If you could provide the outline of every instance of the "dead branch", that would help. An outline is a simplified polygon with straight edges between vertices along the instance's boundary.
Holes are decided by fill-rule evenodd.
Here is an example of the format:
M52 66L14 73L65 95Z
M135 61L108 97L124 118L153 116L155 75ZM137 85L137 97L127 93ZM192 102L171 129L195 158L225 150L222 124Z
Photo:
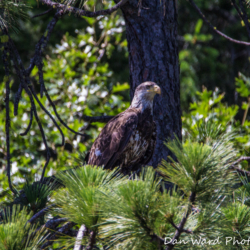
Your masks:
M53 204L49 206L39 211L39 212L32 216L33 217L29 220L27 221L31 224L32 224L39 218L43 216L52 208L56 206L57 205Z
M17 192L13 187L11 182L11 178L10 174L11 170L10 151L10 135L9 131L10 125L10 112L9 108L10 86L10 73L8 61L9 60L8 55L10 53L9 50L8 42L5 42L4 44L4 48L2 56L3 64L4 62L5 77L6 95L5 99L5 103L6 107L5 106L6 112L6 120L5 124L6 136L7 158L7 175L8 179L9 187L12 192L12 193L17 194ZM6 29L5 31L5 35L7 33Z
M217 28L212 25L205 16L200 9L194 2L193 0L188 0L190 3L195 9L199 14L204 21L213 31L215 33L223 37L231 42L244 45L249 46L250 46L250 43L248 42L241 41L234 39L230 37L218 30L217 29Z
M47 242L42 245L41 248L41 249L45 249L49 246L53 244L53 241L59 237L61 235L67 235L69 230L74 226L75 226L75 223L71 222L67 222L64 226L61 227L54 233L49 237L48 236Z
M182 228L184 229L180 229L179 226L178 228L176 224L175 226L175 223L171 220L169 220L169 222L176 230L190 234L192 234L194 233L190 230Z
M54 9L52 8L51 8L46 11L39 14L33 16L32 18L34 18L45 15L52 11Z

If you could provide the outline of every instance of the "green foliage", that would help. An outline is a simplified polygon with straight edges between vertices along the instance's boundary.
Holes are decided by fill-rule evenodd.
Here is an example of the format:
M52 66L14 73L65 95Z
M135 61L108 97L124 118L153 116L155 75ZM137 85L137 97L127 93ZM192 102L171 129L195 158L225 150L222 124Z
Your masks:
M232 105L230 106L222 102L225 94L220 94L220 90L216 88L214 92L208 91L205 87L202 92L197 92L198 101L190 104L190 113L184 113L182 118L183 126L183 134L185 138L189 138L191 136L195 141L202 142L207 142L212 139L216 139L221 134L226 131L231 131L235 130L238 131L238 135L234 138L233 142L235 147L239 150L241 154L249 155L250 146L249 142L250 140L249 133L250 135L249 121L243 119L242 123L236 120L236 116L238 116L241 111L239 105ZM245 97L245 94L242 95L241 89L239 89L239 94ZM247 85L243 82L243 83L246 89ZM247 111L246 113L245 119L247 116Z
M128 82L119 82L119 73L113 72L106 58L106 54L108 51L111 63L118 55L126 52L122 33L124 29L124 24L119 16L111 15L110 18L106 17L99 20L89 18L85 18L87 24L86 30L76 30L74 36L67 34L63 36L61 43L56 45L51 56L47 56L44 62L44 77L45 85L53 101L57 105L57 110L62 119L68 126L76 131L84 133L85 137L77 136L62 126L61 127L65 135L66 143L63 147L60 146L61 140L60 134L53 124L37 105L38 114L41 120L51 152L52 158L45 174L51 175L58 171L74 165L74 158L78 157L80 151L84 156L88 150L104 125L103 123L93 123L85 122L82 118L83 115L95 116L102 115L115 115L125 110L129 105ZM44 145L37 124L33 122L30 133L23 137L19 135L25 130L29 122L29 97L24 95L19 104L19 112L17 118L13 116L14 103L10 103L11 121L11 141L12 179L15 186L21 190L25 178L32 184L35 175L38 179L45 161L46 154ZM5 142L5 106L0 106L0 135L1 141ZM6 192L8 189L7 179L5 177L5 172L0 172L0 179L3 189L0 189L0 200L6 200ZM6 147L5 143L0 143L0 167L4 169L6 164L4 152L6 152ZM37 67L32 71L32 79L35 89L39 91ZM55 115L46 97L39 99L44 106L48 108L52 115ZM0 102L4 103L5 90L4 84L0 84ZM111 44L116 46L115 50L109 50ZM11 100L13 101L14 93L12 92ZM12 89L16 82L12 82ZM95 3L92 1L87 4Z
M16 201L23 206L25 206L28 210L33 212L33 214L37 213L37 212L46 207L48 201L51 195L53 189L55 189L55 185L53 183L51 184L47 183L43 184L39 182L31 184L28 183L27 182L21 191L15 198Z
M100 168L87 165L81 168L75 170L71 170L65 174L59 174L58 177L67 188L59 191L54 195L55 202L60 207L54 211L79 225L83 224L92 230L96 231L98 241L103 244L108 245L110 249L143 249L157 249L157 235L163 236L173 231L168 221L176 221L182 214L182 208L176 210L176 206L182 203L182 199L176 191L171 194L165 190L161 194L160 189L160 179L156 177L153 168L144 168L140 176L135 175L132 179L130 178L115 175L116 170L108 172ZM85 244L87 239L82 239ZM155 240L152 243L152 236ZM69 246L71 241L68 241Z
M214 195L218 192L221 196L221 190L226 186L233 182L233 177L228 173L228 168L236 159L237 155L237 151L233 148L233 144L229 142L232 136L225 134L224 136L213 141L212 145L187 140L183 146L178 140L169 142L166 145L173 153L177 158L179 162L175 162L172 158L172 163L169 163L164 160L162 166L158 167L161 173L169 178L169 181L175 184L188 196L190 196L192 192L197 193L197 200L199 201L203 200L207 202L210 202L215 199Z
M4 0L0 2L0 27L1 29L8 28L12 28L16 31L17 30L18 20L19 19L28 19L28 15L27 12L30 8L30 6L24 1L21 2L16 0ZM1 42L3 42L2 40L2 36L1 38Z
M34 250L38 249L39 244L44 240L43 233L44 230L39 230L36 232L37 227L33 225L33 226L26 222L31 218L32 213L27 213L27 209L21 209L20 205L14 205L14 206L6 208L2 211L3 218L0 225L0 250Z
M114 175L114 171L110 173L107 172L101 168L89 166L85 166L76 170L70 170L65 174L58 174L58 177L67 188L57 192L54 197L55 200L61 209L60 213L65 217L74 222L80 225L84 224L86 227L91 228L99 221L99 214L98 216L99 209L100 195L105 193L107 186L112 187L115 181L119 180L119 176L115 179L110 178Z

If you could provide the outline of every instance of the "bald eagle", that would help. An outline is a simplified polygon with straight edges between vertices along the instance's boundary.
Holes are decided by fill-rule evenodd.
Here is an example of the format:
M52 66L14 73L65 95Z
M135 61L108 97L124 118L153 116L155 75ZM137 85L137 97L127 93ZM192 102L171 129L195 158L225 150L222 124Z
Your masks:
M153 102L155 94L161 94L161 88L153 82L144 82L137 87L131 105L128 109L114 117L107 123L93 144L86 158L86 162L90 165L104 166L104 169L112 169L117 166L120 166L122 174L128 174L136 169L139 164L147 164L153 155L156 139L156 127L153 118Z

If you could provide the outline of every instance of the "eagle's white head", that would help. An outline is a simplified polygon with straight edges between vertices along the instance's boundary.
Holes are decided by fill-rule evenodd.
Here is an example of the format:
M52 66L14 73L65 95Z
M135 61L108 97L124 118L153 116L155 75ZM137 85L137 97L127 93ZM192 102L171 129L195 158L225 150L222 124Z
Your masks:
M161 94L161 89L156 83L147 81L149 82L146 82L142 83L136 88L134 96L130 107L133 108L138 108L142 110L143 111L146 109L151 108L149 109L153 110L153 101L156 94Z

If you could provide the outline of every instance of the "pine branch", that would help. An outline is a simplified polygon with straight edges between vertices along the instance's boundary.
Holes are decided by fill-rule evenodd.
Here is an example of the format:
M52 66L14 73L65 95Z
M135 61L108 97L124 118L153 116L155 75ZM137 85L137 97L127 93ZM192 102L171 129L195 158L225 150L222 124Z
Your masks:
M119 2L114 6L109 9L92 12L90 11L86 11L78 8L67 6L63 4L49 0L39 0L43 3L53 8L61 9L63 14L71 13L75 14L80 17L80 16L93 17L101 16L105 15L109 15L124 5L128 0L122 0Z
M250 157L244 156L241 157L236 161L232 164L230 168L235 170L239 173L250 176L250 171L249 171L242 169L239 168L235 165L237 165L241 162L246 160L247 161L249 162L250 161Z
M178 227L175 227L178 229L175 232L175 234L170 243L168 243L166 250L170 250L174 248L174 246L173 242L174 242L178 241L179 237L180 237L182 232L184 232L184 227L190 214L192 210L192 204L195 200L196 196L196 194L195 192L191 192L191 194L189 198L189 202L188 209L186 213L183 217Z
M54 218L46 222L45 227L49 229L54 229L59 225L62 223L68 222L67 221L67 219L65 218Z
M28 222L31 224L32 224L39 218L43 216L52 208L56 206L57 205L53 204L41 210L37 213L34 215L32 217Z
M97 233L94 231L93 230L90 234L89 244L86 248L86 250L92 250L96 242L96 237Z
M204 21L213 31L214 32L219 35L223 37L231 42L244 45L249 46L250 46L250 43L248 42L247 42L236 40L230 37L218 30L210 23L211 22L207 20L205 16L199 8L194 2L193 0L188 0L190 3L195 9L199 14Z
M60 227L56 232L49 237L48 236L47 242L42 245L41 248L41 249L45 249L49 246L53 244L53 241L59 237L61 235L67 235L70 229L74 226L75 226L75 223L71 222L67 222L64 226Z
M84 237L86 232L87 232L87 229L85 225L81 225L81 226L77 234L76 241L74 247L74 249L72 250L83 250L81 249L82 247L81 242L83 238Z
M191 230L185 229L183 229L185 228L181 229L175 225L175 224L171 219L169 222L176 230L190 234L194 234L193 233Z
M32 18L34 18L45 15L52 11L54 9L52 8L51 8L46 11L39 14L33 16Z

